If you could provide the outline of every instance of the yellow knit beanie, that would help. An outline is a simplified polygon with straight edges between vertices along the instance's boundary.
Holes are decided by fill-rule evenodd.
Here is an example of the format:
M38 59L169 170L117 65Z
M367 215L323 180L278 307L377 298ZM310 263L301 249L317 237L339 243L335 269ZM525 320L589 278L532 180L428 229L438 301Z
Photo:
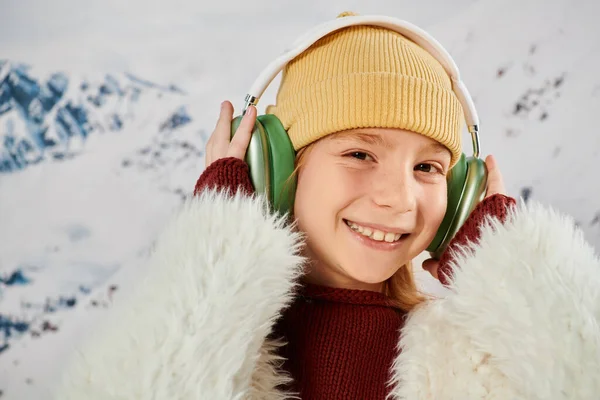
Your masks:
M404 129L422 134L439 142L448 148L452 155L451 166L455 165L461 154L461 133L463 117L462 107L452 89L451 80L440 63L425 50L407 38L396 32L375 26L353 26L332 33L321 39L292 61L284 68L281 82L276 98L276 105L267 107L266 113L277 115L287 132L296 151L329 134L350 129L375 127ZM346 12L338 16L356 15Z

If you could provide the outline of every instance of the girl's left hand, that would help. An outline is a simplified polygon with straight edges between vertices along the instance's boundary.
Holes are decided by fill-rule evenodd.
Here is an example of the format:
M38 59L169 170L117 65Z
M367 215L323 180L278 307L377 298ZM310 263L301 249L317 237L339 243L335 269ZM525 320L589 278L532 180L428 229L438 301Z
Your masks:
M488 155L485 160L485 162L488 172L488 178L486 186L486 190L485 199L496 194L501 194L506 195L505 187L502 175L498 167L495 157L492 155ZM438 276L439 261L432 258L423 261L422 267L431 274L434 278L439 279Z

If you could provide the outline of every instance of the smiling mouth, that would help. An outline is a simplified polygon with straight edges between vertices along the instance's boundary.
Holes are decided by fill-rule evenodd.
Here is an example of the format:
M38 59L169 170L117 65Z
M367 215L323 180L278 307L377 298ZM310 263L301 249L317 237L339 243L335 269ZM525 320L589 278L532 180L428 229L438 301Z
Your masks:
M362 226L352 221L344 219L345 224L352 230L361 235L372 240L377 242L388 243L393 243L398 242L404 239L410 235L408 232L403 234L399 233L387 232L380 230L368 227Z

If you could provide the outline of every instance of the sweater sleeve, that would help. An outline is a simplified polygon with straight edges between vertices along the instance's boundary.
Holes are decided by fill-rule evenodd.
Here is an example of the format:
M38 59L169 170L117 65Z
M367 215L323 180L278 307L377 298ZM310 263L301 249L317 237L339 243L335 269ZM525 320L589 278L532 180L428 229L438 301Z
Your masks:
M194 195L198 195L206 189L228 189L233 195L239 190L244 194L251 195L254 191L249 172L249 167L244 160L232 157L228 157L217 160L207 167L197 180L194 191Z
M516 199L500 194L495 194L485 199L477 205L448 246L448 247L441 257L438 272L440 282L445 285L449 283L452 276L452 270L451 266L454 258L454 250L459 246L463 246L470 242L478 243L480 235L480 227L486 217L491 216L495 217L504 223L507 216L508 208L516 205Z

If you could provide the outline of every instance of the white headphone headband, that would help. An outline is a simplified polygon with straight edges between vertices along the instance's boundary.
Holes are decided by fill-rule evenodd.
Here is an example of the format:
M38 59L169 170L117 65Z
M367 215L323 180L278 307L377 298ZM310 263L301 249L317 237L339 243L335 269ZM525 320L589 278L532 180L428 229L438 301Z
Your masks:
M333 32L347 27L359 25L370 25L382 27L395 31L413 41L427 51L444 67L452 82L452 88L462 106L466 123L473 140L474 156L479 157L480 147L478 134L479 120L473 101L466 87L460 78L459 70L451 56L437 40L420 28L408 22L387 16L347 16L330 21L317 26L296 40L291 47L266 67L254 82L245 99L244 112L249 105L257 105L265 90L277 75L288 63L307 49L320 39Z

